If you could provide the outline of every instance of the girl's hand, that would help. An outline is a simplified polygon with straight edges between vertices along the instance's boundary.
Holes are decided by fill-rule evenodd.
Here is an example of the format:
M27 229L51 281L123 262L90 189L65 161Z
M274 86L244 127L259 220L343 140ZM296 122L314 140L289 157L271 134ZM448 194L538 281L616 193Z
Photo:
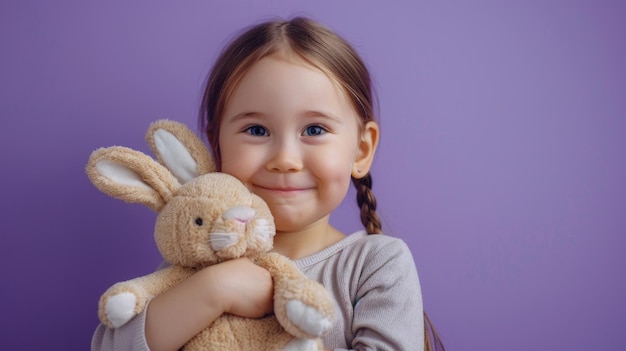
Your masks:
M260 318L273 312L273 283L272 278L269 272L263 268L253 263L248 258L242 258L224 262L214 266L206 267L213 270L212 275L216 281L208 282L214 286L223 304L223 312L249 318Z
M224 313L228 313L251 318L259 318L273 311L273 281L268 271L256 265L249 260L244 258L225 262L204 268L180 283L154 298L150 303L147 310L145 335L149 348L154 351L164 351L177 350L190 339Z

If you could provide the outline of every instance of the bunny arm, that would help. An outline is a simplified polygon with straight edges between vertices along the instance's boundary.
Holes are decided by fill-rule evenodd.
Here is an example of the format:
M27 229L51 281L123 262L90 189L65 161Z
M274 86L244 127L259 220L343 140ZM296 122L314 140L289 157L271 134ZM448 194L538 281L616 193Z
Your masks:
M291 334L300 338L314 338L319 337L329 331L335 320L335 311L334 300L325 288L317 282L308 278L286 257L276 253L268 253L257 258L256 264L268 270L273 278L274 286L274 312L280 324Z
M125 324L131 319L143 311L148 301L192 275L195 270L178 266L171 266L147 275L114 284L100 297L98 314L101 322L111 328L116 328Z

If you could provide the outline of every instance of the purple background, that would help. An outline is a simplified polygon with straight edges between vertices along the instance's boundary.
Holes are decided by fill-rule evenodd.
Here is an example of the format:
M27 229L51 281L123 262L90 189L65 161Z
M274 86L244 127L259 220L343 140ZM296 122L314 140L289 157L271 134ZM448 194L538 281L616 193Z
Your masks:
M373 169L375 188L387 233L404 239L412 250L421 278L426 308L450 350L557 350L622 349L626 343L626 273L626 67L626 5L621 1L407 1L403 2L323 1L106 1L1 1L0 6L0 140L1 159L0 186L0 347L5 350L87 349L96 323L97 297L113 282L152 272L160 260L152 238L153 212L139 205L128 205L97 192L83 172L90 151L100 146L123 145L149 152L142 137L150 121L161 118L178 119L197 129L196 114L204 78L219 49L238 29L271 16L310 15L327 24L354 44L372 70L381 104L382 144ZM332 220L347 233L359 228L353 192Z

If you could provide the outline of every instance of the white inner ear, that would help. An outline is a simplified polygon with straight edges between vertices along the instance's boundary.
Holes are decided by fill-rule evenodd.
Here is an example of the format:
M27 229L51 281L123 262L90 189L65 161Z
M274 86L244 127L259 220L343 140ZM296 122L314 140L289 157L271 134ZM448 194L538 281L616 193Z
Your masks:
M167 131L162 129L157 129L154 133L154 137L155 145L165 165L176 177L179 181L183 184L197 177L198 175L196 162L187 149L174 135Z
M109 161L99 161L96 165L98 172L103 176L107 177L112 181L117 184L128 186L133 186L138 187L149 190L152 190L152 188L144 182L138 174L130 169L122 165Z

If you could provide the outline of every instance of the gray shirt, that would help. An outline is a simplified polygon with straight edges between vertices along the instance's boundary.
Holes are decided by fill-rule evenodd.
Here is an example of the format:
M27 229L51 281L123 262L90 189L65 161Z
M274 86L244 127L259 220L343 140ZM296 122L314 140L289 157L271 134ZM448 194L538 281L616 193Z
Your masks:
M424 350L423 314L422 297L417 273L411 252L404 242L400 239L382 235L368 235L362 230L346 237L342 240L312 255L295 261L296 265L309 277L321 283L331 292L337 303L337 322L333 328L323 339L327 348L338 350ZM92 341L92 351L149 350L145 340L145 311L120 328L112 330L100 324L94 334Z
M322 284L329 290L336 300L339 313L337 325L323 338L326 347L337 350L423 350L424 344L422 297L418 277L412 255L405 243L399 239L383 235L368 235L362 231L348 236L339 242L315 254L295 261L297 265L306 275Z

